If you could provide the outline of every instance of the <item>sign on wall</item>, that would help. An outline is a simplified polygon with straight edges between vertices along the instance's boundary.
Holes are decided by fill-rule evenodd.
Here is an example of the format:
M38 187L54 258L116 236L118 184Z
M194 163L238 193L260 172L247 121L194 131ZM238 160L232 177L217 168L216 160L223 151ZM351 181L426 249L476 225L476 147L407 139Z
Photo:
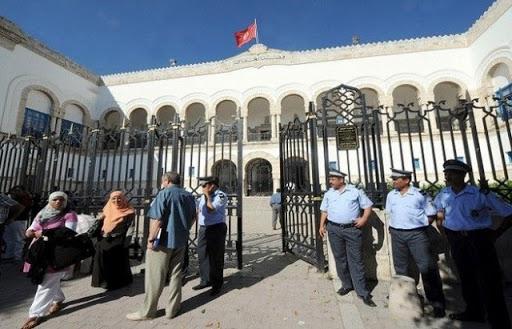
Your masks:
M336 125L336 141L338 150L353 150L359 148L358 136L357 127L354 125L346 124Z

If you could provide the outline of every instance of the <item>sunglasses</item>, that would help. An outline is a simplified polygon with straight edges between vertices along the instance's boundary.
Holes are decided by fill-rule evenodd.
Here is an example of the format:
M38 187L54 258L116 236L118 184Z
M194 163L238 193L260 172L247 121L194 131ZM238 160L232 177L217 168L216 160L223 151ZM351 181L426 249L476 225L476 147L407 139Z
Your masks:
M63 201L66 199L62 198L56 198L54 199L51 200L55 202L58 201Z

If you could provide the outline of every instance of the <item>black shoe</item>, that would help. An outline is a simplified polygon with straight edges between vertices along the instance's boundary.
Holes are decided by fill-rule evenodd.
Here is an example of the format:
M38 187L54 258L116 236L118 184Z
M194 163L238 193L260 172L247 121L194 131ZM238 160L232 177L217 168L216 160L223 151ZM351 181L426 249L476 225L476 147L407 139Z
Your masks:
M206 283L201 283L191 288L194 290L200 290L211 286L212 285L208 283L204 284Z
M482 316L477 314L473 314L468 312L462 312L458 313L453 313L449 315L450 320L466 321L479 322L481 323L485 322L485 318Z
M341 295L342 296L346 295L354 289L352 288L345 288L344 287L340 288L337 292L337 294Z
M363 303L368 306L372 307L376 307L377 306L373 301L371 296L364 296L366 297L362 297Z
M434 307L433 312L433 317L436 318L441 318L445 317L446 314L444 308Z
M212 288L210 292L210 296L214 296L218 295L221 291L221 287L216 287Z

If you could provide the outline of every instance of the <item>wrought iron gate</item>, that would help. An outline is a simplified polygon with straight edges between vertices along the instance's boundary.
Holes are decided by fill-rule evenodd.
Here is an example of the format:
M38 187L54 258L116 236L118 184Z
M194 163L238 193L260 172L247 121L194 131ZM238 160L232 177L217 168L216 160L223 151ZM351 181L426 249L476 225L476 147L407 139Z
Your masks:
M283 229L283 250L294 253L316 265L320 270L326 267L322 240L318 234L321 195L328 187L328 170L333 167L347 173L347 182L363 188L377 207L383 207L386 195L391 186L390 180L386 177L390 167L413 171L413 184L435 195L443 186L444 180L442 165L446 159L459 158L472 166L473 171L469 174L468 181L481 187L482 191L493 190L507 200L512 202L512 183L509 178L512 173L512 134L510 123L512 108L512 94L493 100L461 100L458 106L446 108L446 101L432 102L416 107L412 103L391 108L380 107L372 108L366 106L364 94L358 89L350 86L341 85L324 93L321 98L323 102L316 111L311 102L305 122L297 120L280 127L281 177Z
M132 233L132 248L136 257L141 258L143 242L147 238L148 219L145 215L150 202L159 190L162 174L167 171L178 171L184 179L183 186L198 196L200 192L197 177L212 174L211 162L222 164L215 169L215 173L222 177L221 188L228 193L229 199L227 214L228 233L227 246L228 256L236 252L238 268L242 267L242 192L241 181L242 173L241 120L235 120L230 126L222 125L214 126L209 123L198 125L184 129L184 124L178 120L165 127L160 126L154 121L147 129L141 130L124 128L113 130L94 129L65 134L59 136L48 134L41 138L8 136L0 137L0 192L7 192L11 186L20 185L33 194L37 200L46 200L51 191L64 190L69 194L72 205L80 213L95 214L101 210L110 192L119 189L125 191L137 214ZM197 235L196 227L190 241L191 251L195 250ZM232 166L225 166L225 162L230 162ZM212 130L212 139L208 138ZM233 173L233 165L237 169Z

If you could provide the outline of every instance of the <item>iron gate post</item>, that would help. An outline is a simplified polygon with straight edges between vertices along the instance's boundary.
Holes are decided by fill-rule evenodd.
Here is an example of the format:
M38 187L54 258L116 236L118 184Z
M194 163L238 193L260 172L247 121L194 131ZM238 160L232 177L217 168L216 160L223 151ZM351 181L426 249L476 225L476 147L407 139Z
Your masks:
M242 218L243 202L243 194L242 190L243 186L243 167L243 144L243 121L240 115L240 108L237 126L237 149L238 153L237 162L238 179L237 204L237 239L236 243L237 259L237 263L238 269L242 269L243 265L242 252L242 245L243 222Z
M471 129L472 139L474 144L475 154L476 159L478 168L479 178L479 184L481 189L486 190L488 189L488 182L486 178L485 173L483 166L483 160L481 154L481 149L477 131L476 124L474 116L474 102L467 102L465 105L468 116L469 122ZM468 164L472 165L471 164L470 159L468 153ZM464 141L467 143L467 140Z
M144 253L148 244L142 242L147 240L149 232L149 217L147 216L151 202L153 186L154 160L155 147L155 143L156 125L153 118L151 123L148 128L147 155L147 160L146 164L147 168L146 179L146 184L144 194L144 214L143 221L144 225L143 230L143 236L141 245Z
M89 212L90 211L89 207L91 203L93 197L94 175L96 167L96 157L99 143L98 142L99 137L100 139L99 131L101 131L97 128L91 131L90 141L90 151L89 158L88 175L86 185L86 192L85 211Z
M318 157L317 134L317 118L314 110L314 106L313 102L309 102L309 110L307 117L308 126L310 133L311 157L312 183L313 196L312 196L314 216L315 251L316 253L316 266L319 271L325 271L325 257L323 249L323 239L319 233L321 211L320 213L321 191L319 172ZM323 140L326 140L325 135Z

